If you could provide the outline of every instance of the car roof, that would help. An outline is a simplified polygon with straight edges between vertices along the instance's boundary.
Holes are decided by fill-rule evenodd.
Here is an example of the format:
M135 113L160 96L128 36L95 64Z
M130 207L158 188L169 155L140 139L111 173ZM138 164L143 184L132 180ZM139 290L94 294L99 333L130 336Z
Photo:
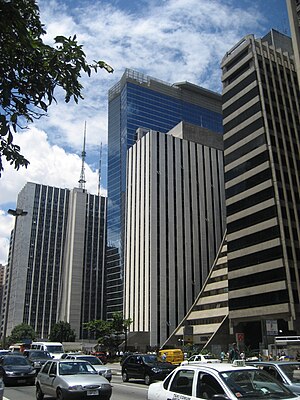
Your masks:
M71 363L69 362L76 363L88 362L84 360L68 359L52 359L53 362L60 363ZM48 361L51 362L51 360Z
M300 362L294 361L279 361L281 360L275 361L271 361L272 360L268 361L246 361L247 364L267 365L284 365L288 364L288 365L292 364L296 364L300 366Z
M208 363L203 363L201 364L190 364L178 367L178 369L183 369L202 370L213 370L217 372L233 371L237 370L241 371L242 370L250 370L257 369L253 366L248 365L244 366L233 366L232 364L226 363L214 363L206 364Z

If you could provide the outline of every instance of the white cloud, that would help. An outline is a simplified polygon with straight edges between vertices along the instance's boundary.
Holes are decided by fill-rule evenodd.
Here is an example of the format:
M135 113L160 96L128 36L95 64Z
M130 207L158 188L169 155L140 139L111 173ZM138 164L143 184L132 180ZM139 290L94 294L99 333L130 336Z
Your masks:
M62 148L56 145L50 145L47 136L45 132L33 127L15 135L15 142L19 144L25 157L31 161L27 169L23 168L17 171L5 163L3 177L0 181L0 204L12 202L16 202L16 195L28 181L52 186L67 188L77 187L80 176L82 163L80 154L68 153ZM85 166L86 189L92 193L96 193L98 185L98 174L92 170L87 164Z
M107 113L108 91L121 77L126 68L131 68L170 83L186 81L206 87L212 90L221 90L220 75L220 62L226 51L247 33L260 33L265 22L252 1L249 10L240 8L232 0L160 0L130 1L130 10L125 11L103 1L40 0L41 18L47 32L45 40L52 45L54 37L59 35L70 36L77 35L78 41L83 47L89 61L104 60L115 69L114 75L102 70L90 77L82 76L84 100L77 105L73 102L64 103L62 90L55 93L59 103L51 105L48 116L37 121L27 130L15 135L15 143L21 146L21 151L30 161L29 168L15 171L12 167L5 165L5 170L0 180L0 209L5 210L8 203L15 203L18 193L27 181L60 187L71 188L78 185L81 167L80 157L83 139L84 121L87 121L87 161L90 154L98 151L100 143L107 144ZM0 222L6 226L5 230L0 231L0 262L7 250L12 218L0 210ZM87 165L85 172L89 192L96 193L98 184L98 175Z
M186 0L144 1L142 5L134 0L131 9L135 8L135 12L122 10L101 1L72 2L72 6L67 9L67 2L56 0L41 0L39 4L41 9L41 17L47 31L46 40L51 42L56 35L72 36L76 34L90 62L94 60L104 60L114 67L115 73L109 74L101 70L90 78L83 77L84 93L85 100L78 105L71 103L65 105L60 97L59 106L50 106L49 118L40 120L37 125L48 133L50 142L60 143L80 150L84 120L88 120L88 143L98 146L100 142L107 143L107 97L109 88L118 81L126 68L134 69L170 83L185 81L205 86L213 90L221 91L220 70L220 62L226 51L244 35L258 30L263 21L263 17L252 4L248 10L240 8L231 2L211 0Z

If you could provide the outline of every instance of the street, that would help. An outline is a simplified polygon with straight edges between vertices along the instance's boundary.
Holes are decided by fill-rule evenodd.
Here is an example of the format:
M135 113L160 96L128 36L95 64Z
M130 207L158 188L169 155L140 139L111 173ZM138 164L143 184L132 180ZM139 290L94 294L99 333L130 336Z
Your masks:
M124 384L120 375L114 375L111 382L113 387L111 400L147 400L147 391L148 387L141 381L135 381L133 380ZM35 386L15 386L13 387L5 387L4 400L31 400L35 399ZM53 400L55 399L49 397L45 397L45 399Z

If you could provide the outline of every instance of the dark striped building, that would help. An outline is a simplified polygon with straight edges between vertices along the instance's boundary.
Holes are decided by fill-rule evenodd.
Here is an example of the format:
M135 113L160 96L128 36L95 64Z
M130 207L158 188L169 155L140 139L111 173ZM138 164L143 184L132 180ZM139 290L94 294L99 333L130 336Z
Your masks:
M230 333L245 332L245 344L253 346L268 340L267 321L272 321L283 334L300 332L299 306L300 286L300 254L299 250L300 234L300 128L299 118L300 113L299 90L291 42L290 38L274 30L260 40L251 35L244 38L226 54L222 61L225 182L227 221L228 274Z

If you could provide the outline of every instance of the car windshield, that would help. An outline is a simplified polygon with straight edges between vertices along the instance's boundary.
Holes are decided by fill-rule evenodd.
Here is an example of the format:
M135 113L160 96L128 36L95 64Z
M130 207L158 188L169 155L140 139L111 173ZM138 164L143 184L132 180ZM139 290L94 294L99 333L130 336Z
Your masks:
M298 362L297 364L295 363L290 362L287 364L278 364L279 368L284 372L291 382L295 384L300 385L300 365Z
M63 353L64 351L62 346L60 345L47 345L47 348L48 352L53 353Z
M203 355L204 359L216 359L218 358L212 355L204 355L204 357Z
M62 375L86 374L97 374L96 370L88 363L83 361L81 362L64 362L59 364L59 374Z
M142 356L142 357L145 363L149 364L158 362L157 357L156 355L146 355Z
M98 357L80 356L80 358L77 358L81 360L87 361L93 365L103 365L103 364L100 359L96 358Z
M3 365L9 366L7 365L20 366L26 366L30 365L25 357L24 357L10 356L12 357L7 357L3 359Z
M221 372L220 374L222 378L233 393L236 398L241 398L245 399L249 398L256 399L283 399L297 397L271 376L265 372L257 369L249 370L240 370Z

